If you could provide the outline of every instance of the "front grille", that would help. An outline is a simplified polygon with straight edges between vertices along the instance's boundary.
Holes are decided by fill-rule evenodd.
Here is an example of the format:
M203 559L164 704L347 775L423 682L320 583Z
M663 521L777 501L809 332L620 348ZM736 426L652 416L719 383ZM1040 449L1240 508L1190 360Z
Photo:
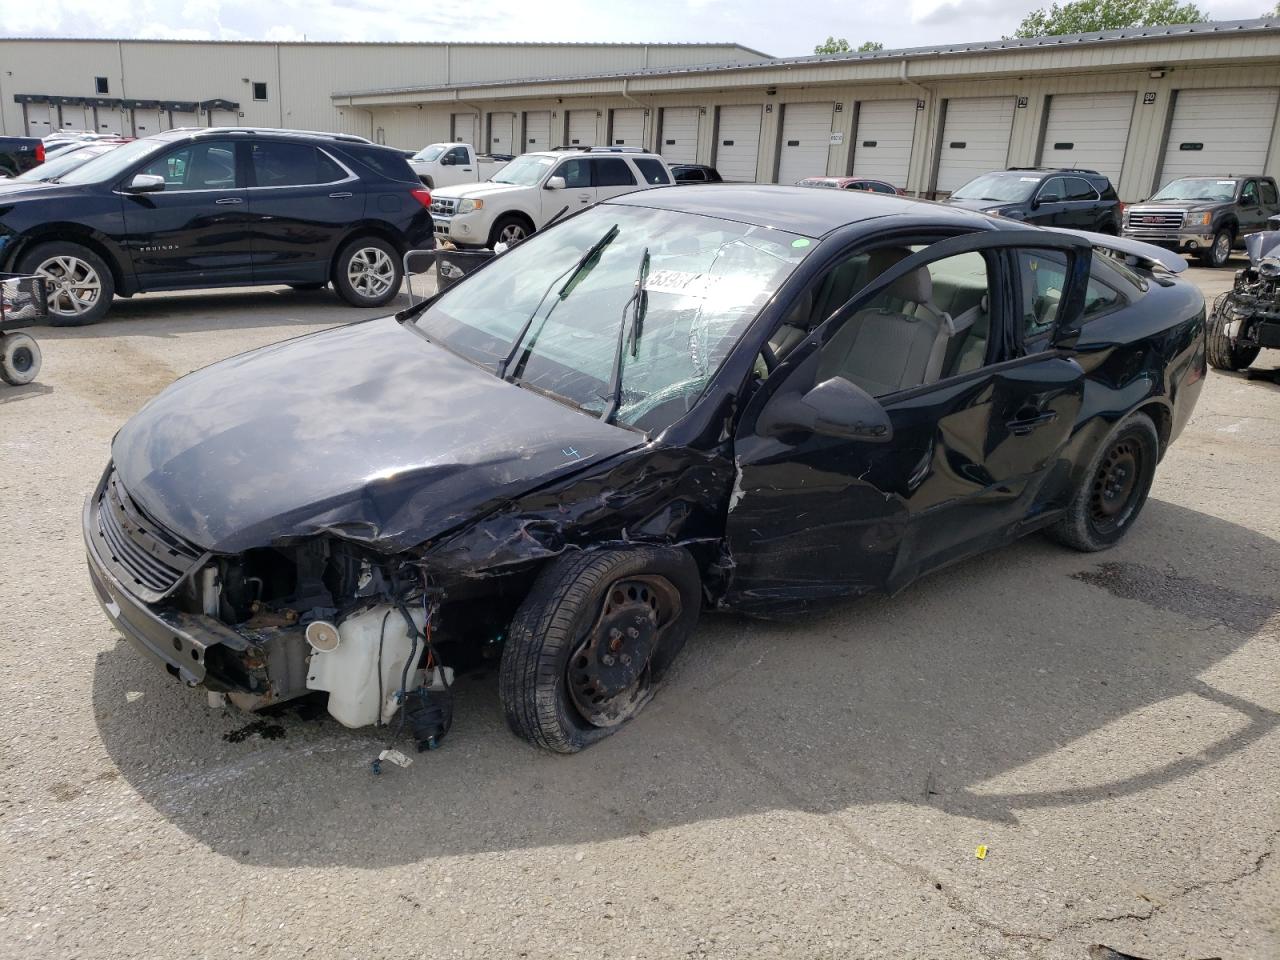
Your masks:
M1186 215L1182 211L1160 212L1143 212L1131 211L1129 216L1128 223L1130 227L1172 229L1177 229L1182 227Z
M457 201L451 198L433 197L430 208L430 212L435 215L452 215L456 211Z
M112 469L98 496L93 517L99 557L130 591L145 601L154 602L168 594L205 556L200 549L166 530L144 514L123 488L116 473Z

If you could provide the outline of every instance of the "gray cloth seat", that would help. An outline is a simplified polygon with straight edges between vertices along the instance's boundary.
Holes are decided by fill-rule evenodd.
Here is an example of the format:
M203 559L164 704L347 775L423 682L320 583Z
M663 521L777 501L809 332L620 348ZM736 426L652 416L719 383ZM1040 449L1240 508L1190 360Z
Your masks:
M881 396L938 379L946 356L946 347L954 330L951 318L933 304L931 278L927 269L920 268L899 278L877 299L877 306L860 311L846 322L826 346L819 360L817 382L840 376L860 386L874 396Z

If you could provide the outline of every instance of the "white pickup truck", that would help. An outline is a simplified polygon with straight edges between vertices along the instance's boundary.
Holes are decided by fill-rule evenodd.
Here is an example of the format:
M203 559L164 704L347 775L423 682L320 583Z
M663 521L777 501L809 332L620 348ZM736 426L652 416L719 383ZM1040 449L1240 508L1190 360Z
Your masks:
M562 212L570 214L597 201L641 189L673 184L669 169L661 156L626 147L598 147L527 153L516 158L484 183L433 190L431 209L437 239L448 239L459 247L492 247L501 242L509 244L520 241Z
M428 189L484 181L500 170L510 161L511 157L497 157L477 154L469 143L454 142L432 144L417 152L409 161L411 167Z

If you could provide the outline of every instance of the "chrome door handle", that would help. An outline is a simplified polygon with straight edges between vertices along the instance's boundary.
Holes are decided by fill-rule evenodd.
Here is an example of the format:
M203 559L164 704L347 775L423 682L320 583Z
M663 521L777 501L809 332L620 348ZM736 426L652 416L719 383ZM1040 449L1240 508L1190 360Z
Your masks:
M329 194L329 198L350 198L353 194L350 192L337 192Z
M216 204L239 204L243 202L242 198L236 197L229 197L216 200Z

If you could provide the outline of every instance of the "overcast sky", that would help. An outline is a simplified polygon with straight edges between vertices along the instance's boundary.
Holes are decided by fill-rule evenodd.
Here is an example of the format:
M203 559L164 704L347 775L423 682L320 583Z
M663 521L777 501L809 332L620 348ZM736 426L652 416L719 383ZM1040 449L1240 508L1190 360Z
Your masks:
M891 48L992 39L1011 33L1026 12L1041 5L1031 0L866 0L860 3L813 0L788 5L774 0L646 0L642 3L606 3L599 0L456 0L452 2L401 0L77 0L0 0L0 35L23 36L182 38L194 39L462 41L735 42L778 56L807 54L829 35L846 38L853 44L876 39ZM1199 0L1216 20L1258 17L1273 0Z

